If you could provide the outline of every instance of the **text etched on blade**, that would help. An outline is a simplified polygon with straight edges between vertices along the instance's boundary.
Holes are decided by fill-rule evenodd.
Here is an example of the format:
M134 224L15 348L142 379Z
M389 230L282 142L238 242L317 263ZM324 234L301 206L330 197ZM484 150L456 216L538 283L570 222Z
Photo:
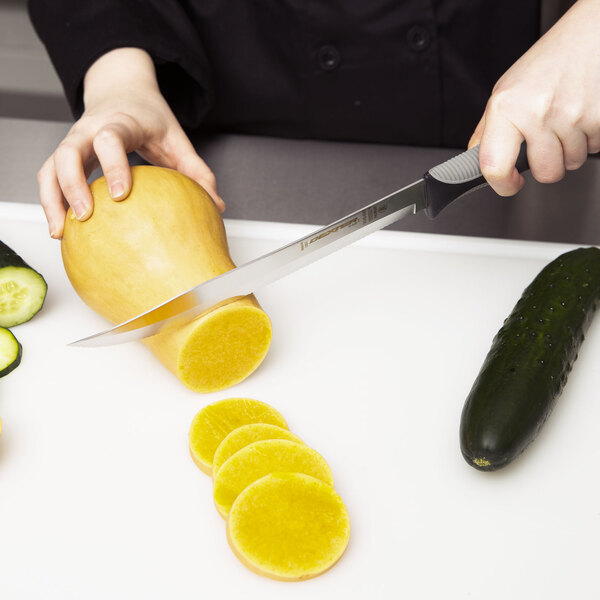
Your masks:
M359 221L358 217L355 217L347 221L336 226L326 230L307 241L301 242L301 250L305 250L311 244L319 240L324 238L333 233L339 231L344 228L351 227L357 224Z
M382 205L368 208L361 211L360 218L356 216L348 220L330 228L315 236L309 240L301 242L300 247L302 251L308 248L312 244L324 238L345 228L352 228L358 224L361 219L363 225L371 223L382 217L387 210L388 206L384 204Z

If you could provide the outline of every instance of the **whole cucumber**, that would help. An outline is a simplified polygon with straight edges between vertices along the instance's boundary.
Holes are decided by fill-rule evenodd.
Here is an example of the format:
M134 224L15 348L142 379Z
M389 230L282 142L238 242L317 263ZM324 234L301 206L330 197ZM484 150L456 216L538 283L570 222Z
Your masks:
M520 455L536 436L552 410L565 384L594 313L600 294L600 249L592 247L577 249L563 254L546 266L529 285L495 337L491 348L468 396L461 415L460 432L461 451L468 464L480 470L495 470L507 465Z

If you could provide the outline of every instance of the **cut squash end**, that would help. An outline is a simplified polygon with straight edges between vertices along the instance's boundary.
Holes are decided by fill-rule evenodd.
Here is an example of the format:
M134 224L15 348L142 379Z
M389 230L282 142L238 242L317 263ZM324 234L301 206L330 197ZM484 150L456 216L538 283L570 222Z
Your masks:
M272 336L272 329L270 320L266 313L256 306L236 302L223 306L200 318L197 325L182 347L178 357L177 375L186 386L194 391L202 393L210 393L222 390L241 382L259 366L267 354Z
M347 510L342 500L332 487L309 475L288 472L270 474L254 482L239 495L229 512L227 526L227 535L230 546L241 562L256 573L275 579L286 581L304 580L320 575L336 564L346 549L350 534L350 522Z

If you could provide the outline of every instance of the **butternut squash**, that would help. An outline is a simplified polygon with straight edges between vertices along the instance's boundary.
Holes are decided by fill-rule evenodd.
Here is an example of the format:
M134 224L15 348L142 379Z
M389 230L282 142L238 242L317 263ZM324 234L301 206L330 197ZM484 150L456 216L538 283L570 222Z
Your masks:
M188 289L235 267L230 256L223 221L209 195L195 182L174 170L150 166L132 167L133 185L127 200L115 202L110 197L104 177L97 179L90 187L94 201L94 213L87 221L79 222L70 210L67 215L61 247L64 266L72 285L88 306L114 323L122 322ZM252 294L215 307L185 325L170 326L143 342L189 389L204 393L219 391L241 382L257 368L268 352L272 335L270 320Z

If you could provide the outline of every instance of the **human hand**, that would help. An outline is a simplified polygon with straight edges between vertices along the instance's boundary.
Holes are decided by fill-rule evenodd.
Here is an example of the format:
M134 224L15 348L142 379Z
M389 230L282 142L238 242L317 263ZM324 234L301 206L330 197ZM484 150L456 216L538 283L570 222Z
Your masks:
M523 186L524 180L514 166L522 142L527 141L527 153L530 169L534 178L543 183L556 182L564 176L565 170L575 170L582 166L588 155L600 152L600 52L598 48L600 25L600 0L579 0L554 26L499 79L494 88L483 115L469 143L469 147L480 144L479 157L482 174L500 196L514 195Z
M104 55L89 68L84 81L84 95L85 111L53 153L45 162L38 173L40 200L47 219L51 237L62 238L66 209L70 206L79 220L86 220L93 213L93 201L86 179L99 163L106 178L111 197L116 200L124 200L131 190L131 174L126 153L135 151L150 163L175 169L195 180L210 194L220 211L226 207L217 192L214 174L196 152L159 90L151 58L145 51L134 48L119 48Z

